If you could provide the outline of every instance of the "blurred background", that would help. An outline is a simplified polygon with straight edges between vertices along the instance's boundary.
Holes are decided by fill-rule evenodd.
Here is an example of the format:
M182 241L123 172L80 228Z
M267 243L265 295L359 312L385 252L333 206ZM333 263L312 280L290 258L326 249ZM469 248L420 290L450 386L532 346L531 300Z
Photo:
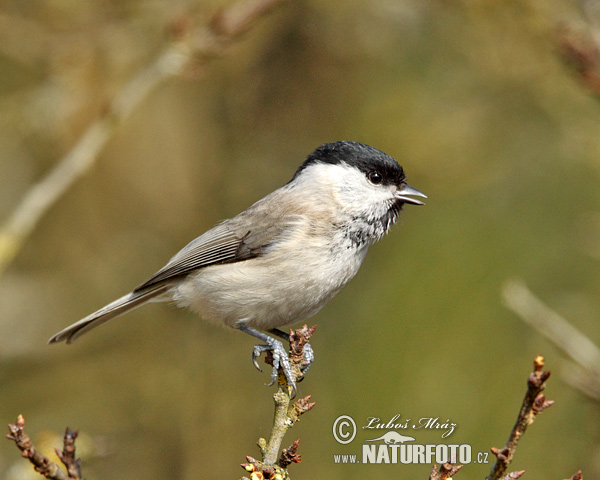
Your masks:
M111 136L94 164L44 216L0 279L0 423L13 423L22 412L28 433L42 446L50 431L61 435L67 425L82 432L78 445L86 479L240 478L246 455L260 456L255 441L270 432L273 390L249 362L253 339L205 324L191 313L163 304L149 305L100 328L71 346L45 344L52 334L125 293L155 272L182 246L224 218L230 217L289 180L308 153L324 142L346 139L368 143L395 157L405 167L410 185L429 195L426 207L405 207L400 224L370 252L357 278L309 323L319 325L312 342L317 358L299 392L318 403L286 436L285 447L299 437L302 463L291 467L292 478L358 479L427 478L430 466L334 465L333 454L359 452L362 441L376 436L360 429L368 417L418 419L431 416L457 423L456 431L445 441L436 430L414 433L420 443L471 444L475 453L503 446L517 416L534 356L541 353L553 374L545 394L557 403L541 415L522 440L511 470L527 470L527 478L564 479L581 469L587 479L600 476L600 404L564 382L566 355L504 306L500 290L507 279L520 277L533 292L595 342L600 344L600 102L565 60L560 43L565 30L593 38L593 3L581 1L407 0L336 1L290 0L263 20L222 58L161 83ZM229 3L215 0L37 0L0 3L0 219L8 218L31 187L57 165L120 89L174 39L173 28L196 28ZM0 480L36 478L11 441L0 441ZM340 446L332 436L332 423L342 414L351 415L360 427L354 444ZM471 464L464 468L459 478L484 478L491 466Z

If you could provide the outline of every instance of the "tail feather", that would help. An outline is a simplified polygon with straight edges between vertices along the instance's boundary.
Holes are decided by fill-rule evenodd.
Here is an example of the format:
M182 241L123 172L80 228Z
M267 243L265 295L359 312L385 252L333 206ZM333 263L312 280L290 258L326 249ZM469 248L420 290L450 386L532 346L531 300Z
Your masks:
M167 287L163 284L154 286L137 292L133 292L120 298L64 329L48 340L49 344L65 341L69 344L85 333L110 320L136 308L150 301L166 291Z

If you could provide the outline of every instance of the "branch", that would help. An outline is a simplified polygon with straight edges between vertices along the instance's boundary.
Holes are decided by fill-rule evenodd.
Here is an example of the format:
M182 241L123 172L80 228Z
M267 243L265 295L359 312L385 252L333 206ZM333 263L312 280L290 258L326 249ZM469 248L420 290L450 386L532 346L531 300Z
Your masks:
M596 97L600 96L600 10L597 2L588 0L579 0L580 8L584 22L576 27L574 25L566 24L561 25L559 29L556 42L559 52L563 59L573 70L583 88Z
M278 455L286 432L299 420L300 416L313 408L315 403L310 401L310 395L304 397L292 404L291 393L292 389L288 386L284 375L280 372L278 379L278 390L274 395L275 411L271 433L268 441L264 438L258 439L258 445L263 459L259 461L250 456L246 456L247 462L240 465L248 472L254 474L251 478L264 478L268 479L275 478L284 479L288 478L287 467L292 463L299 463L301 458L297 453L299 440L295 441L289 448L283 450L278 460ZM307 366L304 357L304 349L317 326L309 327L305 325L300 329L290 332L290 362L295 382L302 381ZM272 362L272 358L266 357L267 363Z
M512 280L504 285L502 292L506 306L518 315L520 319L532 326L570 357L577 365L571 365L564 377L567 382L595 400L600 400L600 348L594 344L591 340L562 317L548 307L532 293L522 281Z
M568 479L565 480L582 480L583 476L581 471L578 471Z
M433 465L429 478L429 480L451 480L454 475L464 466L458 465L454 466L450 463L446 463L441 465L439 471L438 470L437 465Z
M25 422L23 416L19 414L16 424L8 424L10 433L6 437L14 442L22 453L23 457L28 459L34 466L35 471L39 473L48 479L59 480L81 480L80 459L75 459L75 447L74 443L78 433L74 432L67 428L63 440L63 451L55 450L58 456L67 469L67 473L63 472L58 465L36 450L30 438L24 431Z
M75 441L78 435L78 431L72 431L67 427L64 435L63 444L63 451L55 450L57 455L67 470L68 476L71 479L82 479L81 470L81 458L75 458Z
M31 187L21 202L0 228L0 276L19 252L25 240L32 232L42 217L68 189L74 182L91 168L101 150L117 129L157 86L169 78L183 73L192 66L196 68L204 66L218 56L224 53L227 48L253 27L264 16L285 0L240 0L227 9L217 12L207 25L179 38L163 50L152 63L139 71L116 95L102 116L92 123L74 146L41 181Z
M534 421L537 415L545 409L552 405L554 401L547 401L544 395L541 394L545 387L545 383L550 375L550 371L543 371L544 363L544 358L538 355L534 360L534 370L528 378L528 388L518 416L505 447L500 450L494 447L490 450L497 458L486 480L500 480L501 478L506 480L518 478L522 475L523 471L505 475L505 473L512 460L519 441L527 429Z
M519 470L521 471L517 471L509 473L504 476L502 480L516 480L520 478L525 472L524 470Z
M600 96L600 49L598 44L590 33L579 32L564 26L558 34L557 43L559 52L563 59L574 72L577 76L578 81L586 91L596 96Z

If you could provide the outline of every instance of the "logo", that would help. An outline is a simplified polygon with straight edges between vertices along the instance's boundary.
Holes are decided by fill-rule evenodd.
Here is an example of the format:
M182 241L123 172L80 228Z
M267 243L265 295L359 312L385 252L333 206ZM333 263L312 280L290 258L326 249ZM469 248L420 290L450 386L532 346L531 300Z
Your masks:
M336 441L341 444L346 444L351 443L354 439L356 435L356 424L351 416L343 415L336 419L333 425L333 435Z
M374 438L362 439L361 452L352 454L334 454L334 462L344 464L442 464L447 462L464 464L473 463L488 463L488 452L475 452L475 457L470 444L434 443L422 444L414 437L405 433L417 434L416 431L423 430L437 431L440 435L440 440L445 440L453 434L458 425L448 419L444 421L438 417L424 417L414 421L410 419L401 419L401 415L397 414L386 421L376 417L368 417L361 430L388 430ZM353 442L357 435L358 430L356 421L349 415L341 415L333 422L333 435L335 440L342 445L347 445Z
M407 441L414 441L415 438L408 436L402 435L395 431L390 431L380 437L375 439L364 440L368 442L373 442L382 440L386 444L394 444L403 443Z

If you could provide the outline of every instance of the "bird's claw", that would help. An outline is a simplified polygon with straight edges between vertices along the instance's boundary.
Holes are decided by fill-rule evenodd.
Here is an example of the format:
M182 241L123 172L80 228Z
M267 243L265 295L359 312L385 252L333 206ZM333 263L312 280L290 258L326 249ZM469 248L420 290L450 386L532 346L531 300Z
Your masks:
M252 362L257 369L262 372L257 360L261 355L262 353L267 351L271 352L273 368L271 375L271 382L267 385L272 386L277 380L280 367L286 379L288 385L292 390L292 398L296 397L296 386L292 372L288 354L281 342L275 339L269 337L269 343L265 345L256 345L253 350L252 355Z
M267 345L255 345L252 354L252 360L253 364L258 371L262 372L262 370L259 365L258 361L257 361L263 352L271 350L269 349L271 348Z

